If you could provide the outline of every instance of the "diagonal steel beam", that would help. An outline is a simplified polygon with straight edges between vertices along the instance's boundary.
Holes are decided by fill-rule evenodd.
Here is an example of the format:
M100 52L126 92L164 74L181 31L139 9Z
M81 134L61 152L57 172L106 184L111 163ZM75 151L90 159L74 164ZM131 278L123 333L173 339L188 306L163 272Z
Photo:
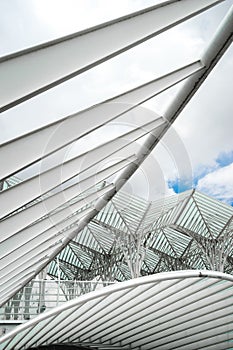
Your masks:
M46 43L0 58L0 74L1 78L0 89L0 113L19 104L97 65L139 44L192 17L221 2L222 0L170 0L165 2L130 14L105 23L71 35Z
M203 68L203 66L199 60L190 64L128 91L88 108L54 122L6 142L0 145L1 162L0 175L0 179L5 179L19 171L24 169L28 166L31 165L53 153L78 140L123 115L127 118L126 113L136 108L144 102L152 98L182 80L194 73ZM141 120L137 120L138 126L142 124ZM144 118L144 125L148 119ZM17 148L17 157L14 156Z
M204 81L215 65L220 59L232 41L233 25L233 7L224 20L214 39L211 42L203 56L204 64L205 62L205 68L194 76L188 79L178 95L170 106L165 114L167 121L171 123L175 120ZM79 221L77 229L76 229L69 234L62 243L62 245L57 248L48 256L47 261L34 269L34 276L50 261L68 244L70 240L76 236L96 215L120 189L134 173L145 159L155 147L161 138L170 126L166 124L162 129L153 131L147 139L137 154L137 160L123 171L114 181L114 188L101 198L97 202L94 209L92 210ZM26 284L31 278L31 274L25 277L13 287L8 295L9 298L17 292L22 286L22 284Z

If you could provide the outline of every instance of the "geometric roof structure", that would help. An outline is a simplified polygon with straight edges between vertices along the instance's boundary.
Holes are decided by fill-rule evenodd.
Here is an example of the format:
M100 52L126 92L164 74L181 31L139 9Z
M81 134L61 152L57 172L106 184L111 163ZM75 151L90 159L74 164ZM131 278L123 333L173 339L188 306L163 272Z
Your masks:
M219 61L232 42L233 8L231 8L202 56L197 60L117 95L77 111L73 114L28 131L1 144L0 193L0 307L6 303L31 280L46 268L50 276L75 280L114 280L115 284L69 301L26 322L0 338L0 349L28 349L52 344L101 349L130 349L211 348L226 349L232 344L232 284L233 260L232 239L233 209L196 191L189 191L153 202L149 202L119 191L159 142ZM207 10L224 0L170 0L65 37L0 58L0 112L4 112L86 71ZM140 105L180 82L184 83L162 117ZM113 126L114 132L107 135L105 127L119 121L120 128ZM22 178L16 181L20 173Z
M132 175L157 144L207 77L232 42L232 10L230 10L216 34L199 61L195 61L189 64L107 100L26 133L1 144L0 149L2 162L0 172L1 186L4 190L0 194L1 263L0 270L0 306L9 299L44 268L96 215L120 189ZM190 0L174 1L170 0L162 3L75 34L3 57L0 62L1 75L7 79L1 79L1 112L5 111L62 82L95 66L208 9L222 1L198 0L194 2ZM159 116L153 112L141 107L143 103L182 80L187 80L163 116ZM117 135L105 135L102 128L114 120L130 124L131 128L118 130ZM30 174L20 183L6 189L3 184L12 176L26 169ZM75 154L67 158L67 146L79 141ZM100 142L92 147L93 138L98 137ZM111 178L109 184L101 188L100 184ZM136 140L145 140L140 147L136 144ZM63 60L61 66L57 60L60 53ZM129 35L119 36L121 30ZM85 150L81 147L86 144L90 147ZM51 63L56 56L56 64ZM28 74L31 68L34 74Z
M221 349L231 349L233 339L233 305L232 301L233 281L233 276L217 272L201 270L192 271L188 270L162 273L138 278L106 287L98 291L91 292L42 314L18 327L1 338L0 346L2 350L39 348L51 344L56 344L61 347L67 345L66 349L73 345L78 349L143 349Z
M195 269L205 269L233 273L233 237L232 233L233 219L233 208L208 196L196 191L190 190L177 195L173 195L151 202L135 197L121 191L102 210L67 246L59 255L59 271L61 279L82 280L95 279L124 281L131 278L165 271ZM49 266L48 272L51 276L58 277L58 266L56 258Z
M11 54L1 58L0 72L3 89L1 89L0 106L0 112L5 111L67 80L88 70L101 63L106 61L135 46L194 16L223 1L224 0L196 0L195 3L190 0L182 0L182 2L175 0L169 0L116 19L76 33Z

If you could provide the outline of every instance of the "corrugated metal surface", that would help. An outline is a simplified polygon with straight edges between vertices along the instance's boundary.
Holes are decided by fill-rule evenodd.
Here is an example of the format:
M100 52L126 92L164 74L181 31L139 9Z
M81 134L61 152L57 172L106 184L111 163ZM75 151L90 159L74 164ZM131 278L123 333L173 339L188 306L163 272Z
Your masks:
M233 276L211 271L179 271L148 276L116 284L85 295L43 314L21 326L2 338L0 348L8 350L15 349L25 349L36 346L60 343L77 343L88 344L93 343L117 346L124 348L147 350L158 349L230 349L233 341Z

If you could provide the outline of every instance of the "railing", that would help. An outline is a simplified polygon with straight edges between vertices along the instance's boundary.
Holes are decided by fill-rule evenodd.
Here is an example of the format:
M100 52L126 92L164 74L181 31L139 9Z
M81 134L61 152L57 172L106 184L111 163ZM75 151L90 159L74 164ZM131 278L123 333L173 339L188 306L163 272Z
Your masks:
M82 281L60 280L62 281L54 280L33 280L21 290L3 306L0 309L0 320L28 320L47 310L51 309L67 301L78 297L79 296L104 287L115 282L104 282Z

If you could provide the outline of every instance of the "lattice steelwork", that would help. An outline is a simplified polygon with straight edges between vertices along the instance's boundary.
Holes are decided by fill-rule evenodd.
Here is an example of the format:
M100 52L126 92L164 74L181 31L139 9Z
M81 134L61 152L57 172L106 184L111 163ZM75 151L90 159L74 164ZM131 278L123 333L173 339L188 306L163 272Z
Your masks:
M0 276L0 305L4 303L37 274L69 243L121 188L153 149L186 105L230 45L232 38L232 11L230 11L216 35L210 43L201 59L126 92L56 121L12 139L0 145L1 159L0 177L1 187L0 200L1 257ZM221 2L210 0L170 0L90 29L55 41L47 43L1 58L0 63L1 81L1 113L60 83L97 65L198 14ZM66 147L74 142L90 143L88 136L96 135L97 129L101 130L113 120L125 123L132 121L131 110L133 110L134 126L127 130L122 130L111 138L106 138L93 147L76 153L74 157L64 158ZM163 116L158 115L139 106L185 78L186 82ZM37 165L37 171L23 181L7 189L5 184L10 182L9 178L24 169L29 169L33 165ZM96 186L116 174L115 179L108 185L96 191ZM132 264L130 274L137 277L139 262L136 254L137 265ZM142 146L138 147L136 141L143 137L147 136ZM121 274L125 276L129 273L122 264ZM62 51L62 65L58 58ZM89 47L88 51L84 50L85 44ZM118 35L123 29L124 35Z
M188 338L193 339L198 349L217 343L213 338L216 333L219 347L225 349L226 341L232 341L232 334L227 328L232 319L232 310L228 303L232 289L232 276L221 273L208 272L209 280L193 303L190 297L197 277L202 277L202 272L176 272L171 279L167 273L161 276L145 276L138 280L133 277L171 270L210 269L232 273L232 208L192 191L151 203L121 193L114 197L152 151L208 76L232 42L233 8L231 8L205 50L201 58L144 84L97 103L91 102L88 108L44 125L0 144L1 165L0 170L0 249L0 306L5 304L29 282L49 265L49 273L60 278L86 280L98 279L122 281L132 279L116 286L106 287L106 291L91 293L36 317L0 339L1 349L23 349L42 344L50 331L50 343L70 340L66 332L70 333L72 342L102 345L113 346L136 349L166 348L175 342L181 348L191 343L176 335L176 299L180 290L183 299L188 296L187 313L180 320L178 334L186 321ZM0 113L4 112L65 81L92 68L141 43L211 8L225 0L169 0L89 29L0 58ZM165 317L154 309L152 317L142 319L141 311L149 301L148 295L153 291L152 300L166 290L164 286L171 287L172 294L162 294L161 305L174 314L174 332L170 334L166 327L158 334L165 335L167 343L161 342L156 333L150 333L158 316ZM161 116L140 106L146 101L158 95L181 81L185 81L177 95ZM108 333L110 318L103 324L98 311L92 327L87 315L95 304L104 312L118 312L122 327L131 326L138 329L137 337L133 336L130 328L127 332L114 323L113 334ZM227 302L223 309L216 309L220 319L214 319L201 331L196 306L206 302L206 294L209 301L207 314L212 315L212 302ZM106 135L106 128L112 121L132 127L120 130L114 135ZM74 329L66 319L74 309L84 308L83 314L73 313ZM139 307L133 314L133 322L129 325L125 323L132 310L131 303L136 302ZM77 334L84 312L88 326L85 332ZM17 174L25 169L30 175L18 183ZM75 154L67 158L67 147L76 144ZM94 325L100 329L106 339L101 340L93 329ZM181 289L173 291L172 286L177 283L181 285ZM126 293L128 315L123 310ZM224 279L223 285L215 282L211 279ZM212 295L209 286L212 282L215 286ZM97 134L99 143L91 145ZM110 302L105 305L105 295ZM85 143L90 147L83 151ZM136 142L143 138L143 144ZM60 252L59 259L54 259Z
M59 270L63 279L90 280L97 278L104 280L113 280L122 281L135 277L165 271L188 269L207 269L230 273L233 273L233 235L232 231L233 217L233 208L196 191L191 190L153 202L149 202L122 192L118 193L111 201L59 255ZM48 273L55 277L58 277L58 265L56 259L49 266Z

